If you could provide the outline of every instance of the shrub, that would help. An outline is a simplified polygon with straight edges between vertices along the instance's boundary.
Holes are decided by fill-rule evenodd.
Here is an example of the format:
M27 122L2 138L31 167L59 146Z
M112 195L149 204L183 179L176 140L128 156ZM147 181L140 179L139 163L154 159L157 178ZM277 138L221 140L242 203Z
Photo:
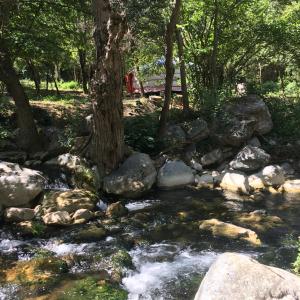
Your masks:
M60 82L59 84L59 88L63 90L77 90L81 88L79 83L75 81L69 81L67 82Z

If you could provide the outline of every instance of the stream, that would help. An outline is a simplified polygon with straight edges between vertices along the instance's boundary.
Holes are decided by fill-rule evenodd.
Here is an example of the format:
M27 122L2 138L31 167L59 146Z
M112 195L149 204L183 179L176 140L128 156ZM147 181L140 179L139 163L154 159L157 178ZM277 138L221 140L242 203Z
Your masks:
M231 194L224 194L220 191L183 189L169 191L154 191L144 198L137 200L126 200L126 206L129 211L129 217L123 217L119 222L110 224L110 234L103 240L80 243L72 240L71 228L53 230L48 238L24 238L9 228L1 228L0 233L0 262L24 260L30 260L37 251L45 250L50 251L59 257L72 257L72 265L64 280L71 280L75 276L83 277L94 274L107 267L103 262L103 253L110 253L119 249L126 249L132 258L133 267L125 270L120 284L128 293L128 300L162 300L181 299L192 300L205 273L219 254L229 251L243 253L255 258L264 263L290 270L297 255L297 239L300 234L300 196L266 195L259 201ZM265 214L280 217L285 225L271 228L262 232L256 231L262 241L262 246L254 247L242 241L214 237L210 234L199 230L198 221L206 219L216 218L230 223L236 215L251 211L260 210ZM38 290L26 289L22 285L1 283L0 288L0 299L56 299L50 296L53 290L61 290L60 285ZM55 188L63 189L63 184ZM49 295L44 298L38 298L42 295Z

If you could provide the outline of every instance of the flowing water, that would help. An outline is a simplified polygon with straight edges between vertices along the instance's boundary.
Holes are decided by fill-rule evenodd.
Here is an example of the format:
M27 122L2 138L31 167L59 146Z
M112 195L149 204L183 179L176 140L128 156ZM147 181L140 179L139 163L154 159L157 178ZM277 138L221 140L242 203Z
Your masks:
M142 300L193 299L201 280L210 266L218 255L227 251L239 252L253 257L264 263L284 268L289 270L297 254L296 240L300 234L300 197L295 196L289 197L267 195L259 201L255 202L249 198L243 198L229 194L225 195L218 191L182 189L173 191L155 191L144 199L127 201L126 206L129 210L129 217L120 219L117 223L111 224L109 234L105 239L91 242L78 243L72 239L72 228L55 230L46 238L23 238L14 231L4 227L0 233L0 256L2 262L31 259L37 251L46 250L51 252L60 257L72 257L72 263L68 276L87 276L98 272L104 269L111 271L106 263L105 257L119 249L126 249L132 258L134 266L125 270L121 283L122 287L128 291L130 300ZM230 222L236 216L245 212L251 212L259 209L266 214L280 217L284 221L284 226L269 229L258 233L263 243L261 247L254 247L244 242L213 237L209 234L199 230L198 221L205 219L216 218ZM29 292L21 286L13 284L3 284L0 290L0 299L33 299L38 299L37 296L49 293L47 289L33 292ZM106 206L102 201L99 205L99 210ZM49 297L39 299L56 299Z

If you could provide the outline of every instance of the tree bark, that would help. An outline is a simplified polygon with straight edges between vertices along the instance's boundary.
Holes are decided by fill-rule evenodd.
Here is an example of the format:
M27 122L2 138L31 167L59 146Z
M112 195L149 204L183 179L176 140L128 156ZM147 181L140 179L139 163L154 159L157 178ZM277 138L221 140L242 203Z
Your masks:
M6 85L6 89L13 99L15 103L16 107L17 116L18 124L20 131L20 139L19 141L20 147L30 152L35 152L41 150L41 144L29 102L24 90L19 80L18 76L13 67L13 63L10 57L6 48L4 48L4 42L0 39L0 80Z
M88 77L86 63L86 51L84 50L78 50L78 52L80 64L81 69L82 83L83 90L85 94L88 94Z
M41 81L39 73L33 62L30 60L27 61L28 68L35 85L36 93L38 96L40 93L40 85Z
M184 57L184 44L181 32L181 30L177 28L176 32L178 48L178 54L180 62L180 66L181 86L182 92L183 110L186 115L189 111L189 97L188 93L187 82L186 67Z
M214 3L215 3L214 20L213 44L213 50L211 56L211 83L210 81L212 91L214 96L216 96L218 87L218 81L217 64L217 60L219 41L219 5L218 0L215 0Z
M172 12L171 17L166 29L165 40L166 51L165 56L165 68L166 72L165 85L165 96L163 108L161 114L158 134L158 138L161 139L165 132L169 113L171 100L172 96L172 86L174 74L173 55L174 49L174 45L173 41L175 32L179 17L181 4L181 0L176 0L175 5Z
M123 104L122 105L123 92L122 63L122 53L121 44L127 28L124 16L112 10L112 8L109 0L92 0L95 26L94 35L96 50L96 69L92 81L92 85L91 94L93 103L93 116L94 122L93 126L92 149L92 153L93 159L97 164L99 171L102 175L107 174L117 167L123 158L124 152Z

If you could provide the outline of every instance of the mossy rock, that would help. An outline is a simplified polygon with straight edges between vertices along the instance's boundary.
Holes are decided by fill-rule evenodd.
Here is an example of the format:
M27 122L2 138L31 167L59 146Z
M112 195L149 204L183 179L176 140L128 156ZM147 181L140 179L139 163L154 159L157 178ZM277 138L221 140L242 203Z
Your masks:
M74 300L72 299L81 300L126 300L128 296L127 292L116 285L112 285L105 282L98 282L93 278L89 277L82 280L77 281L73 287L62 295L58 297L58 300Z
M88 242L97 241L103 239L106 235L107 234L105 228L96 226L97 225L93 225L89 226L79 230L80 231L76 232L74 237L76 241L81 242Z
M68 268L66 262L58 258L52 257L38 257L28 261L23 261L17 262L15 266L5 272L6 278L6 282L14 283L29 284L45 283L53 279L57 276L67 272Z
M132 268L133 266L132 258L126 250L119 250L119 251L112 255L112 264L115 266L113 267L122 268Z

